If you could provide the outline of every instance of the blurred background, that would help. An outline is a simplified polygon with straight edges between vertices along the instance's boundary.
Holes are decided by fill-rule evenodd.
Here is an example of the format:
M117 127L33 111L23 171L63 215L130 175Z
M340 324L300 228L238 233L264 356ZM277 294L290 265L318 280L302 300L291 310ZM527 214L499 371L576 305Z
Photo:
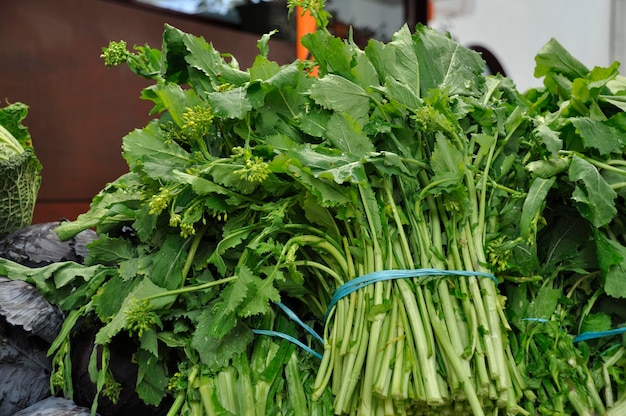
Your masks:
M270 43L270 58L282 64L296 59L295 16L288 17L285 1L227 0L0 0L0 97L3 105L20 101L31 107L24 124L30 129L36 153L43 165L42 182L33 222L55 221L61 218L72 219L88 209L91 199L108 183L127 171L127 166L121 155L121 138L133 129L145 126L149 120L150 103L140 100L140 91L151 83L137 77L124 67L106 68L100 57L101 49L112 40L125 40L129 46L146 44L159 49L164 24L168 23L184 31L203 37L221 52L234 55L243 69L249 66L258 52L256 43L260 35L274 29L280 30ZM420 22L448 33L462 44L483 53L489 72L499 72L512 78L521 91L542 84L533 75L535 54L553 36L588 67L610 65L613 61L626 62L626 0L327 0L326 4L333 17L329 29L338 36L347 37L351 26L355 41L363 47L372 38L387 42L405 22L412 29Z

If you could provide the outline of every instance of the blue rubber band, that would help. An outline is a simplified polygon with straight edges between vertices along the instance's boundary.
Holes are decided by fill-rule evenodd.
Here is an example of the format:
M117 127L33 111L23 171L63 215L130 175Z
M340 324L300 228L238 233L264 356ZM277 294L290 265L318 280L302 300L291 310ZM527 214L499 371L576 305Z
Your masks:
M549 319L543 318L522 318L522 321L529 321L536 322L545 323L549 321Z
M276 305L280 307L288 316L290 318L297 323L314 337L318 341L323 345L324 343L323 338L312 328L308 325L303 322L294 312L285 305L280 302L276 302Z
M574 338L574 342L584 341L586 340L617 335L622 334L626 332L626 327L618 328L604 331L590 332L585 332L579 335Z
M475 276L491 278L497 285L498 282L494 275L490 273L455 270L445 270L426 268L425 269L405 270L386 270L370 273L351 280L342 285L337 289L332 297L323 322L327 321L329 315L336 304L340 299L366 286L377 282L403 278L421 277L441 275L454 276ZM280 337L289 341L299 346L320 360L323 356L292 336L276 331L257 329L252 329L253 333L258 334ZM274 303L289 316L288 317L301 326L319 342L324 344L323 338L313 330L310 326L306 324L290 309L280 302Z
M257 329L253 329L252 332L259 335L266 335L275 337L279 337L287 340L297 345L314 356L320 360L322 360L322 355L312 349L295 338L287 334L281 332L266 330Z
M601 331L590 331L580 334L574 338L573 342L576 343L582 341L599 338L612 336L621 334L626 333L626 327L622 327L609 330ZM543 323L550 321L548 319L540 318L523 318L522 321L533 321Z
M337 289L330 301L324 320L325 323L333 308L340 299L359 289L373 283L390 280L406 278L432 276L436 275L459 276L478 276L491 278L497 284L499 283L493 274L481 272L456 270L444 270L429 268L422 269L406 270L386 270L374 272L358 277L347 282Z

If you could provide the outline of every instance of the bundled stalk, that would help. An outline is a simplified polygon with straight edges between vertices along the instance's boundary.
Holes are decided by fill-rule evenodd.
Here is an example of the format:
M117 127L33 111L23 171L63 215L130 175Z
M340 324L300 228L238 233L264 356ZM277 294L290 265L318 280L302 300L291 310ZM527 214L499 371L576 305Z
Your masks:
M418 413L432 410L458 412L462 409L473 414L482 414L490 409L502 408L511 413L524 412L516 405L524 388L508 350L508 325L502 311L503 301L497 290L497 281L487 267L485 242L487 202L511 194L518 200L519 194L495 185L490 169L495 158L507 157L504 147L521 123L515 123L507 130L485 124L484 129L472 133L463 131L462 123L476 127L477 121L457 120L449 108L466 98L457 97L430 97L403 118L395 117L396 129L413 132L406 140L402 166L392 173L379 168L380 160L370 159L372 173L364 181L348 186L344 183L342 192L352 195L351 201L358 201L355 217L335 225L341 232L345 249L338 255L337 264L346 264L348 268L337 272L347 278L327 320L324 356L316 384L320 392L329 382L335 397L336 414L392 414L408 410ZM400 141L392 130L375 138L394 151L403 151L388 144ZM357 277L356 291L346 290ZM333 246L341 248L341 242L333 240ZM331 210L329 217L342 218ZM488 107L490 97L482 97Z
M261 415L265 414L282 415L332 415L329 391L319 400L314 402L310 400L312 383L315 376L317 359L312 356L303 356L297 352L297 345L288 338L297 339L300 335L294 326L294 322L283 315L268 313L260 323L264 332L259 334L245 352L239 354L226 366L212 369L192 354L181 365L180 371L170 380L169 388L176 397L168 412L171 416L180 414L199 415ZM271 335L281 334L283 338Z

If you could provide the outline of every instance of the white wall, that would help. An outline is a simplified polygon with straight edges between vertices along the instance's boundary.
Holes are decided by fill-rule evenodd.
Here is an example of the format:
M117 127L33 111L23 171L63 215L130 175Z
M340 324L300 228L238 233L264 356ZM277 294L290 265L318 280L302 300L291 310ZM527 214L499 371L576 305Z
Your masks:
M611 49L611 0L434 0L434 19L430 22L431 26L444 31L448 31L463 45L479 45L488 48L499 60L507 73L522 91L530 87L541 85L541 81L534 78L534 57L541 47L552 37L556 38L570 53L590 68L594 66L609 66L614 59ZM458 12L456 17L452 15L455 8Z

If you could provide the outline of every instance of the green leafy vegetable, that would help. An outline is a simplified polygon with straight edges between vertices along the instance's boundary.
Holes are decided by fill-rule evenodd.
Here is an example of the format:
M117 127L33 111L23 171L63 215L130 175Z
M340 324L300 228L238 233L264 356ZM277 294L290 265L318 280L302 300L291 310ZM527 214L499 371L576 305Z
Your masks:
M12 103L0 109L0 197L3 207L0 216L0 237L24 227L30 225L41 181L40 174L42 167L34 152L30 135L27 128L22 124L28 113L28 106L22 103Z
M535 74L544 79L544 87L519 93L509 78L485 75L481 56L426 26L402 27L387 44L373 40L363 49L329 34L322 2L288 2L311 11L320 28L301 39L315 59L280 65L268 59L268 33L258 43L259 53L250 69L241 70L234 58L220 54L207 41L166 25L160 51L146 46L128 51L124 42L114 42L102 51L106 66L125 62L132 72L155 81L141 95L154 104L155 120L123 137L123 155L130 170L95 195L89 211L56 229L62 240L93 226L101 237L91 245L87 265L61 264L33 272L0 262L8 277L28 280L69 313L71 326L81 314L98 322L97 345L106 351L111 340L124 330L134 339L139 370L137 393L147 403L158 405L168 393L174 398L169 414L475 414L618 414L624 405L624 350L612 331L624 321L626 229L623 97L626 86L616 67L587 69L553 39L538 52ZM71 395L71 384L63 373L70 333L67 328L53 348L56 386ZM115 396L117 383L109 378L105 356L98 365L93 354L92 373L100 394ZM288 305L308 326L296 326L279 305ZM307 348L322 352L320 363ZM280 335L302 342L300 349ZM316 333L322 334L323 345L316 344Z

